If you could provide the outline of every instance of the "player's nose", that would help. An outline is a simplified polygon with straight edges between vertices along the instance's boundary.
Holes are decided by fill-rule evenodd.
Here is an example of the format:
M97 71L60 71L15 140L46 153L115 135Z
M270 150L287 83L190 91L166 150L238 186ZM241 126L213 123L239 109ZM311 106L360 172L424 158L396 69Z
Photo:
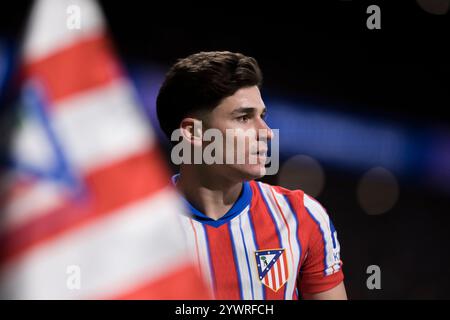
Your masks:
M258 138L262 137L266 137L268 139L266 140L271 140L273 137L273 131L263 119L259 119L258 128Z

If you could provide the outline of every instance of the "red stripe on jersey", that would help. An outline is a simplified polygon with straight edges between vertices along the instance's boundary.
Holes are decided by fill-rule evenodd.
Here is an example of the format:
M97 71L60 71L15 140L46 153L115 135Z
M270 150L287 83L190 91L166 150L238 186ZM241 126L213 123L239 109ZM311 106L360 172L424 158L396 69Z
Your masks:
M297 288L297 282L296 282L293 292L292 299L294 300L298 300L298 298L295 288ZM288 270L288 263L287 259L284 259L283 261L285 270ZM298 270L296 275L296 279L298 279L299 270ZM286 280L289 275L285 272L285 274Z
M192 265L188 265L170 273L166 276L153 280L146 284L144 284L124 294L112 297L108 297L102 298L109 300L113 299L130 300L168 300L179 299L183 300L187 299L192 300L204 300L212 298L207 294L208 290L199 280L200 276Z
M236 300L240 299L239 282L237 271L237 265L234 259L231 237L228 227L228 223L216 228L206 225L205 226L208 239L208 245L214 277L215 298L221 300Z
M277 279L278 273L275 272L275 268L273 266L272 268L272 282L274 287L276 288L277 284ZM275 262L278 263L278 262L279 261Z
M272 285L270 286L275 287L276 283L275 282L274 272L274 268L272 268L268 271L269 281L269 285Z
M285 215L279 204L277 199L273 191L271 186L269 186L270 191L273 198L274 199L278 209L281 214L283 221L287 229L288 235L288 240L290 252L290 257L292 262L294 261L293 252L291 241L291 233L289 225L285 217ZM286 255L286 259L288 258Z
M282 267L283 267L280 262L280 260L278 260L277 263L277 270L279 282L280 285L283 284L284 280L284 278L282 274Z
M256 181L251 181L250 184L253 194L249 217L255 230L256 243L258 250L274 249L281 248L280 240L277 236L277 228L265 204L259 189ZM276 292L264 285L265 298L269 300L280 300L284 299L284 289L281 289Z
M88 174L83 181L88 195L86 199L66 200L63 205L47 213L38 216L34 219L15 228L6 230L6 233L0 234L0 262L4 262L21 254L32 247L55 238L63 233L80 227L111 213L120 208L147 197L168 185L167 173L163 168L159 153L155 148L144 153L134 156L113 165L96 170Z
M77 94L83 91L104 85L109 83L113 80L119 78L122 73L117 61L112 53L111 45L107 37L102 34L83 40L78 41L74 44L64 49L59 50L55 53L33 62L27 65L24 70L25 76L31 78L36 77L43 82L46 88L47 97L51 102L55 102L73 94Z
M303 226L304 216L306 212L303 203L303 198L304 194L302 190L297 190L293 191L285 189L279 186L272 186L275 190L286 197L296 218L298 224L297 231L297 237L300 243L301 248L301 254L297 270L297 277L298 277L306 252L305 248L307 244L308 234L305 230L308 230L304 224ZM292 299L296 300L299 298L295 289L293 293ZM296 287L297 289L299 285L297 281Z
M298 190L294 193L292 192L285 194L290 204L294 214L295 214L299 225L298 230L297 237L299 240L301 248L302 248L301 253L300 262L298 266L297 274L299 274L304 257L305 259L306 250L302 250L307 246L308 233L304 231L310 230L304 227L307 227L303 225L304 219L306 212L303 203L303 191Z
M313 231L320 228L312 219L306 209L304 205L303 199L305 194L300 190L295 193L291 193L287 194L287 197L290 202L293 209L297 213L297 218L301 226L301 232L299 231L297 236L303 249L310 246L309 240ZM300 275L300 269L304 266L307 250L302 250L302 254L300 260L298 272ZM318 250L322 253L324 249L324 245L323 241L320 241ZM325 266L322 260L322 263L316 267L318 271L324 270ZM299 284L297 284L299 291L300 289ZM316 231L320 233L320 230Z

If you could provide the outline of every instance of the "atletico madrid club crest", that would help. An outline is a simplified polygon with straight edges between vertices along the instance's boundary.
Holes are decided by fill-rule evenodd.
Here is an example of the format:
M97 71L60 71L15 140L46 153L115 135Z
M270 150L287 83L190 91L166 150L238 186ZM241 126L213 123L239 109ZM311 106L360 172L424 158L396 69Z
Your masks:
M289 275L288 272L288 263L286 255L285 249L271 249L269 250L260 250L255 252L255 257L257 265L258 271L258 275L259 279L263 284L271 289L276 292L286 283Z

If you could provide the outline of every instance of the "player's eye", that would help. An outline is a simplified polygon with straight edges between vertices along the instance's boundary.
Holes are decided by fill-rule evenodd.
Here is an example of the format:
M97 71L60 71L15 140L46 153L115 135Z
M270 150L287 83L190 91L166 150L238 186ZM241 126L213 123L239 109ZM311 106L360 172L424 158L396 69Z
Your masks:
M247 115L243 115L241 116L240 116L236 119L240 122L244 122L244 123L249 121L250 117Z

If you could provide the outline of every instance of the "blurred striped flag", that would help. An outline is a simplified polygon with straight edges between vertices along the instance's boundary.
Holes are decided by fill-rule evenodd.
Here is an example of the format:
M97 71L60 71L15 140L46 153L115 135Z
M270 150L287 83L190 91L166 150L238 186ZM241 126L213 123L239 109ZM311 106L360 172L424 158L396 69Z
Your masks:
M33 7L23 47L23 77L20 106L16 129L12 134L11 147L12 160L10 170L3 174L0 195L1 214L0 227L0 294L3 299L200 299L208 297L188 252L177 217L182 207L171 185L165 166L160 157L155 138L136 101L133 90L111 49L100 9L94 1L39 0Z

